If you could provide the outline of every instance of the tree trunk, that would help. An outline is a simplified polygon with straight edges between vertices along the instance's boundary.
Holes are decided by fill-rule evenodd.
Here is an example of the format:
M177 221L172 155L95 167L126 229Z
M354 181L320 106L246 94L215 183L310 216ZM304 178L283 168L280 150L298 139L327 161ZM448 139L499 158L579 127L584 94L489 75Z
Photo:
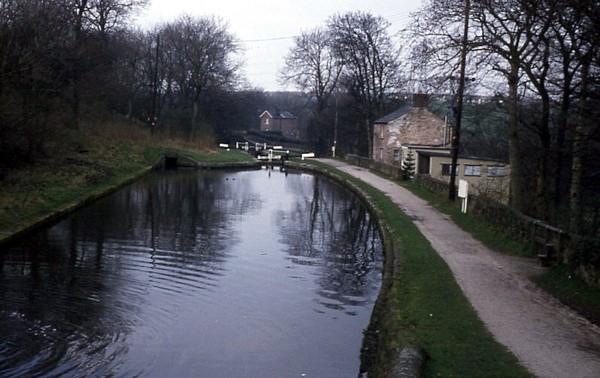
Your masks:
M579 112L575 132L573 144L572 163L571 168L570 205L569 229L572 234L580 234L581 208L581 186L583 174L583 162L585 151L585 145L587 142L587 105L589 78L589 72L590 60L582 62L581 75L581 88L579 104Z
M197 121L199 110L199 106L197 101L194 101L193 106L192 117L189 131L188 135L188 139L191 141L193 137L194 130L196 129L197 125Z
M542 144L542 155L540 158L538 169L539 171L537 177L538 177L536 189L536 202L537 216L543 219L548 219L548 213L549 195L547 186L549 161L550 156L551 140L549 128L550 114L550 99L547 93L542 93L542 116L540 128L540 137Z
M570 88L570 80L565 80L563 87L564 87L561 101L560 112L558 118L556 148L556 163L554 175L554 207L559 211L562 204L561 185L563 177L563 171L565 152L564 154L566 132L568 124L568 116L570 105Z
M519 117L518 119L518 95L519 73L519 68L517 63L511 62L511 70L508 79L509 92L508 107L508 125L509 147L510 173L510 202L511 206L522 212L526 211L523 190L523 173L520 146Z
M373 150L372 139L373 141L371 122L371 118L372 117L368 116L365 121L366 125L366 129L368 145L368 156L369 158L373 158Z
M130 98L128 100L128 108L126 118L129 120L131 120L133 116L133 100L134 99Z
M77 5L75 17L76 16L73 33L74 35L74 55L71 70L71 112L72 110L70 127L76 130L79 130L80 124L80 109L81 61L81 57L83 46L83 22L87 6L88 0L83 0Z

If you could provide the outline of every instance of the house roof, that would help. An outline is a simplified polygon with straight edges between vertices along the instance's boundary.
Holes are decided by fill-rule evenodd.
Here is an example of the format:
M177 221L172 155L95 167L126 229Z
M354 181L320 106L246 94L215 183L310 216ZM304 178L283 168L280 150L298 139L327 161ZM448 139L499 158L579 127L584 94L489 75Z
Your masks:
M292 119L296 118L292 113L287 111L284 111L280 113L278 118L283 118Z
M380 118L375 121L375 124L386 124L391 122L397 119L406 114L411 110L411 106L406 105L402 107L393 112L386 115Z
M462 159L478 160L483 161L499 163L504 164L509 164L506 162L501 159L487 158L489 157L474 156L459 154L458 157ZM437 156L442 157L446 157L450 156L449 151L445 152L439 151L431 151L416 149L419 154L425 156L430 156L434 157Z
M448 149L445 151L431 151L416 149L415 151L421 155L425 156L429 156L436 157L434 156L444 157L451 156L450 153L449 149Z
M274 118L273 117L269 111L267 110L263 111L259 116L259 118L262 118L266 113L270 118Z
M270 118L277 119L296 119L296 115L295 117L291 112L287 111L277 112L273 111L273 112L266 110L260 114L259 118L262 118L266 113Z
M449 148L447 144L402 144L403 147L407 147L413 149L417 150L415 151L432 152L437 151L449 153L450 151L450 146Z

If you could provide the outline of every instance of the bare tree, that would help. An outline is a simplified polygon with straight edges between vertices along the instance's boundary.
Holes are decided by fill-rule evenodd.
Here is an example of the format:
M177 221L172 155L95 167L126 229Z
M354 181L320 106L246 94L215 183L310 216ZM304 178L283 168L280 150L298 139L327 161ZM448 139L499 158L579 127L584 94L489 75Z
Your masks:
M201 113L201 105L210 90L219 89L234 89L238 80L239 64L235 58L238 48L234 41L233 35L228 31L225 23L213 18L193 18L189 16L183 16L176 21L165 25L158 31L161 36L161 57L164 76L160 80L165 86L166 95L173 96L171 103L175 105L181 101L183 106L191 109L191 116L188 123L187 132L188 138L192 138L195 131L200 127L199 120Z
M521 153L522 135L519 123L519 86L522 81L522 67L538 49L541 39L534 37L530 30L537 30L541 16L533 12L526 12L524 8L530 0L519 0L505 1L488 0L475 2L472 11L474 27L478 28L479 44L497 59L492 60L493 69L503 75L508 85L508 99L507 103L509 139L509 157L511 166L510 197L511 204L516 208L523 211L527 209L525 175Z
M362 135L366 136L368 156L372 156L372 133L373 123L376 117L381 115L385 109L386 94L398 86L399 70L398 51L394 46L387 31L389 23L382 18L363 12L351 12L331 17L328 24L329 32L333 41L334 50L340 60L344 60L344 69L341 76L343 84L351 95L356 99L362 113Z
M579 48L574 50L575 57L581 66L579 80L578 107L577 118L573 146L573 154L571 168L572 172L570 190L570 213L569 226L571 231L576 234L580 232L582 209L582 181L584 173L584 164L589 148L592 127L590 101L593 95L597 96L598 74L600 70L600 59L598 55L600 43L600 10L597 3L592 0L581 0L563 10L569 12L575 22L565 27L570 39L579 41Z
M124 28L126 23L132 13L146 5L149 0L89 0L88 13L86 17L92 28L97 29L100 33L105 34L110 31L119 28Z
M300 89L311 92L317 98L317 112L320 113L326 106L329 97L334 90L343 67L342 62L339 57L335 55L332 49L332 40L328 32L322 29L316 29L312 31L303 33L294 40L295 45L292 47L285 60L285 66L281 73L281 77L284 82L292 82L297 85Z
M286 57L284 67L281 73L282 81L294 83L301 90L310 92L315 97L317 102L312 122L316 129L309 134L316 136L317 148L322 148L327 130L323 130L327 127L322 118L324 110L327 106L329 99L336 87L343 68L343 64L339 57L333 52L332 40L328 32L322 29L316 29L310 32L306 32L295 38L295 44Z
M63 49L67 31L63 25L65 18L61 8L54 1L43 1L25 0L0 2L0 11L3 17L0 18L0 164L5 163L11 165L29 161L45 153L45 141L53 130L52 123L57 121L53 108L57 105L61 106L60 97L62 91L65 72Z

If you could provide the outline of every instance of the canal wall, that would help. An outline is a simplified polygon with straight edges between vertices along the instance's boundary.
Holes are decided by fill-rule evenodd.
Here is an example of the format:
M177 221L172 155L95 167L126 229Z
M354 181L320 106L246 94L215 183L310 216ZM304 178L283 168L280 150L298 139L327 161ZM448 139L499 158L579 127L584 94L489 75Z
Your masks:
M391 227L383 221L384 217L381 210L372 200L368 194L351 181L342 176L331 171L313 164L294 161L288 161L285 166L288 168L320 174L337 182L350 190L361 199L370 212L375 215L375 220L378 226L384 249L384 261L382 281L380 292L374 306L373 312L368 326L364 333L363 345L361 349L361 373L366 373L370 376L379 376L380 372L385 372L385 377L394 378L421 377L427 357L426 351L419 346L404 346L400 351L390 347L394 342L386 331L387 325L394 321L393 317L395 304L391 295L393 282L400 275L399 268L401 248L394 240ZM373 375L374 371L379 372Z

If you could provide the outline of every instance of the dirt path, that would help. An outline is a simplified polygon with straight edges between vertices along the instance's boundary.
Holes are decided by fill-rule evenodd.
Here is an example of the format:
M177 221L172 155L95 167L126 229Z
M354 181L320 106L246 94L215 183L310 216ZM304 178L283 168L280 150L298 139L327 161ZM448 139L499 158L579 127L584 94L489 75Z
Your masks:
M508 347L533 374L542 377L600 377L600 329L535 286L527 277L541 271L534 260L508 256L493 252L460 228L447 216L399 185L378 176L365 169L328 159L319 159L366 182L383 192L409 216L439 254L449 266L462 290L488 328L499 342Z

